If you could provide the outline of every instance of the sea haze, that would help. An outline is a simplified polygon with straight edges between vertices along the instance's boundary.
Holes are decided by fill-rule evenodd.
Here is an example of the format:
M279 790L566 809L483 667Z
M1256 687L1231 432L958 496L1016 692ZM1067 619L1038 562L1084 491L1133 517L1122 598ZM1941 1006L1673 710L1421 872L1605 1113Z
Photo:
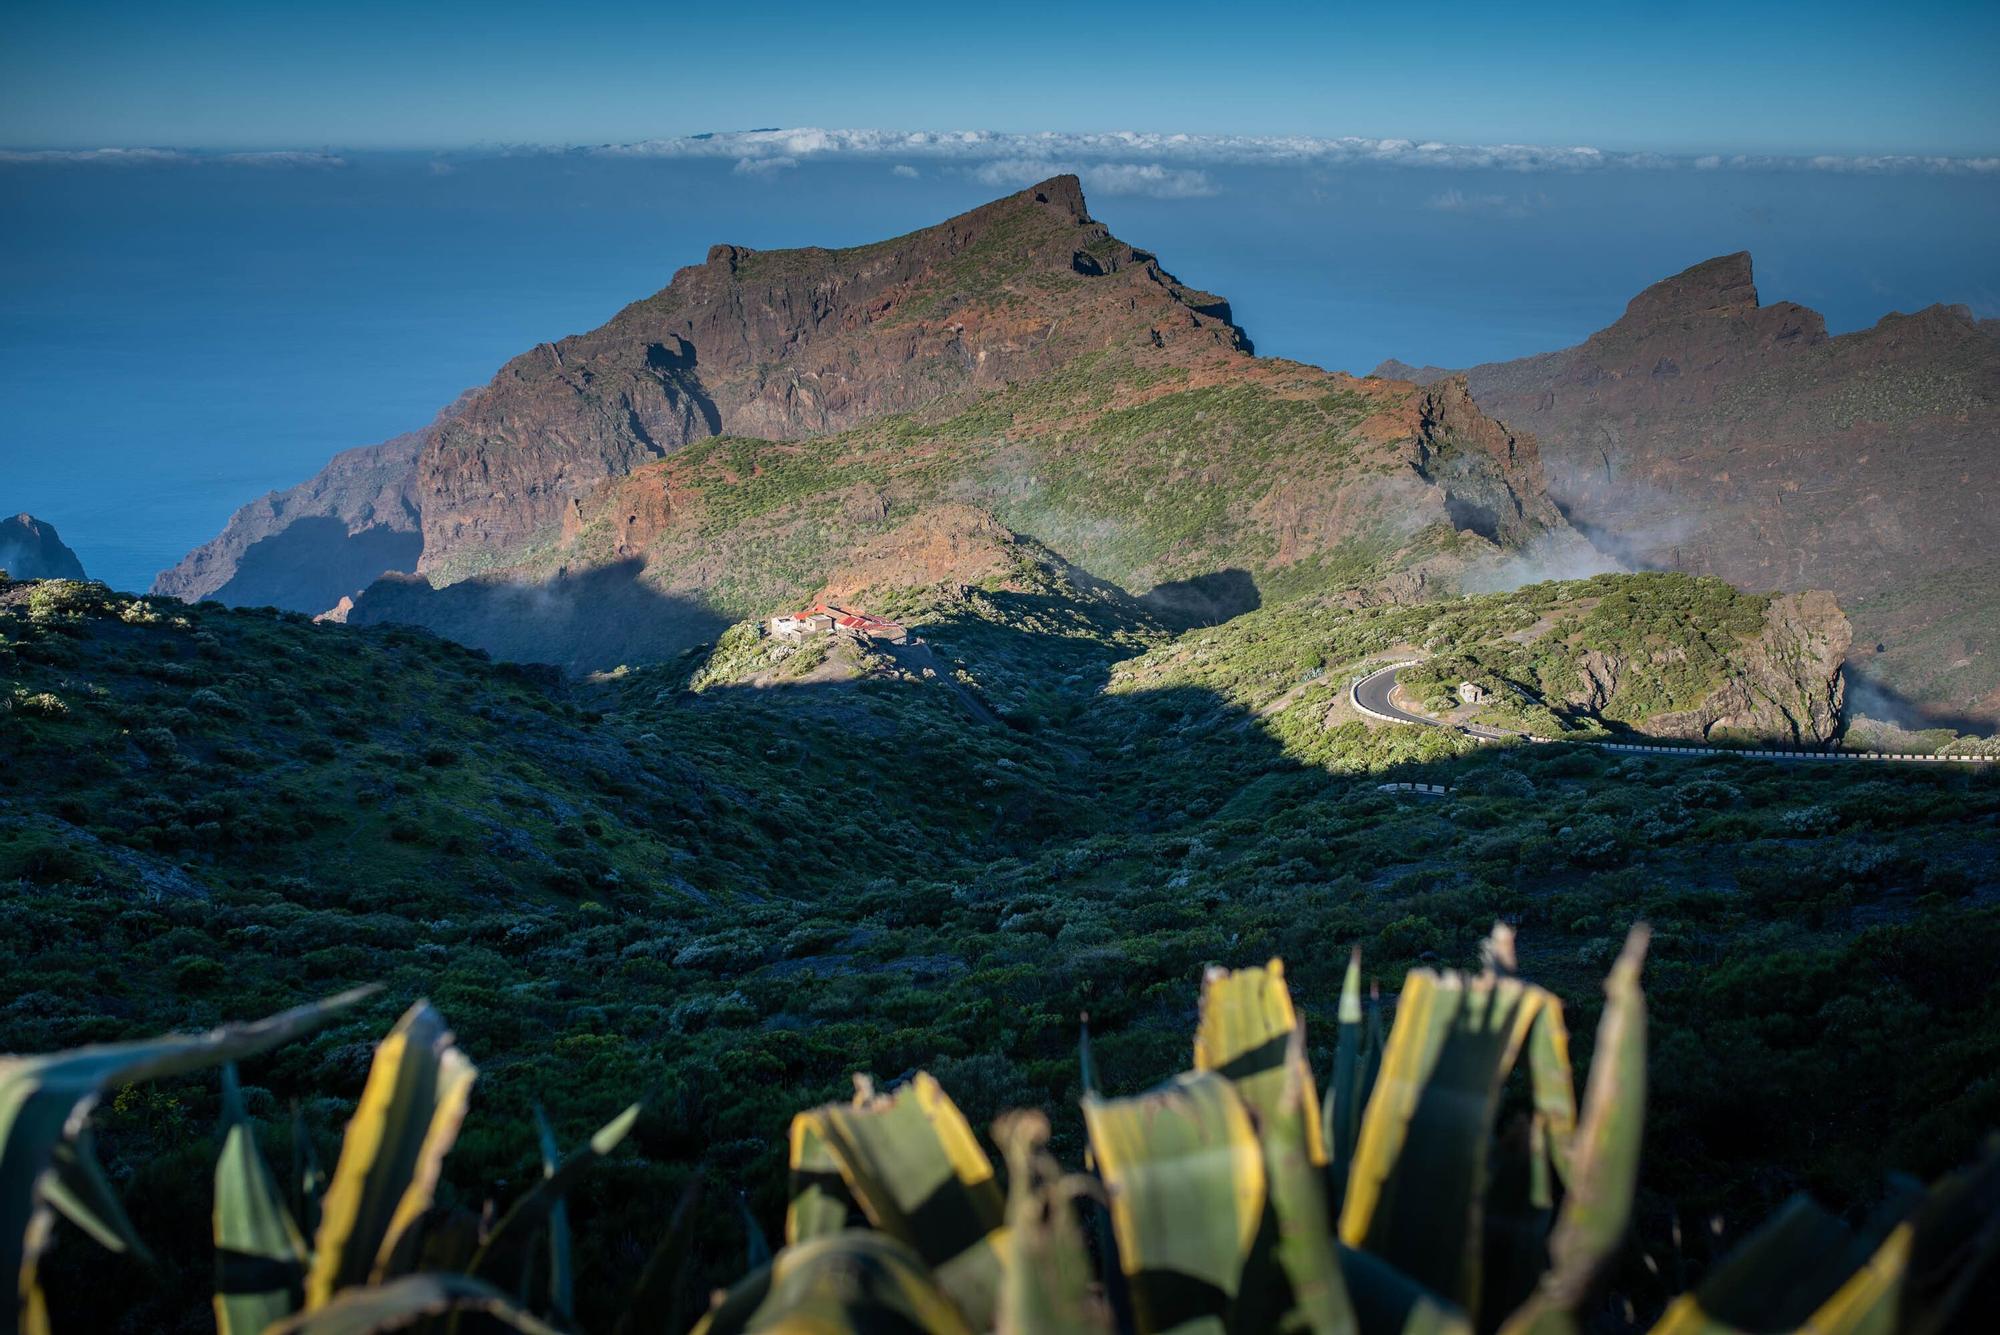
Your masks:
M29 511L55 524L95 578L138 590L257 494L304 480L338 450L406 432L530 345L593 327L723 241L760 247L861 244L930 224L1028 181L1032 168L841 160L779 164L570 155L342 155L338 165L0 163L0 512ZM1612 320L1640 287L1713 254L1753 250L1762 297L1818 307L1837 333L1937 301L1968 303L1982 317L2000 310L2000 175L1620 168L1589 171L1237 165L1183 173L1084 171L1093 213L1190 283L1226 295L1261 352L1363 373L1385 357L1457 366L1567 346Z

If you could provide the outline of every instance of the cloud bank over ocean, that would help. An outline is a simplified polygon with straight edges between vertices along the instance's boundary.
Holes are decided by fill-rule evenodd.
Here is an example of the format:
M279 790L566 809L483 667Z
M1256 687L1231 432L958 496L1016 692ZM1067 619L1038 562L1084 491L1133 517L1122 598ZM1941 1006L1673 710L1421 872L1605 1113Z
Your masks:
M898 131L871 129L776 128L725 132L577 148L570 151L617 157L732 158L742 161L852 157L947 161L979 168L1024 162L1059 164L1083 162L1190 169L1220 165L1390 166L1527 171L1587 171L1609 169L1794 170L1878 173L2000 174L2000 157L1810 155L1806 156L1622 153L1588 146L1476 145L1392 138L1111 133L952 131Z
M1464 144L1396 138L1105 133L827 129L804 127L742 130L587 146L503 145L444 151L452 157L577 154L616 159L731 160L742 175L775 175L807 162L852 159L885 161L911 175L917 162L967 172L987 185L1023 184L1058 172L1075 171L1100 193L1190 199L1217 193L1204 168L1254 166L1322 168L1383 167L1573 173L1605 171L1796 172L1893 175L2000 175L2000 156L1671 154L1613 151L1585 145ZM209 152L172 148L103 148L95 149L0 149L0 165L211 166L339 168L348 158L326 151Z

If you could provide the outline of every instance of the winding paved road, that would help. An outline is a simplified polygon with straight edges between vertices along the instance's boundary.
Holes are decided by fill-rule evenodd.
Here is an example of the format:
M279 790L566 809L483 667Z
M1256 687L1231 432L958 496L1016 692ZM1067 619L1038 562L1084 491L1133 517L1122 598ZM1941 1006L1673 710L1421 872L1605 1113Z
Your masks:
M1588 742L1578 738L1576 744L1598 745L1617 751L1678 754L1685 756L1726 755L1757 759L1800 761L1827 760L1954 763L1982 764L1994 763L1993 758L1984 757L1844 751L1761 750L1680 745L1657 745L1638 743ZM1449 726L1441 720L1407 711L1395 705L1391 698L1399 671L1415 665L1413 660L1389 664L1355 681L1350 689L1351 700L1360 712L1383 721L1422 726ZM1483 741L1517 736L1534 743L1542 740L1522 734L1510 733L1478 724L1468 724L1457 729Z
M1363 712L1395 722L1437 727L1439 721L1430 717L1411 713L1394 705L1391 700L1398 672L1412 663L1396 663L1377 670L1355 682L1352 688L1352 700Z

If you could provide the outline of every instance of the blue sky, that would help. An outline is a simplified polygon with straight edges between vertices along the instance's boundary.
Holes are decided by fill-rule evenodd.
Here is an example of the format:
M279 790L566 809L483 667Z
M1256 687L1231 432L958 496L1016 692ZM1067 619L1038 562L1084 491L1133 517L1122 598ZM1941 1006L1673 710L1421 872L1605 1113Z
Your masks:
M593 144L762 125L1393 136L1467 143L1578 144L1680 153L1993 154L2000 146L2000 3L1984 2L1710 4L1690 0L1581 4L1093 4L803 6L452 4L31 3L0 0L0 147L43 148L155 145L215 148L447 148L502 143Z

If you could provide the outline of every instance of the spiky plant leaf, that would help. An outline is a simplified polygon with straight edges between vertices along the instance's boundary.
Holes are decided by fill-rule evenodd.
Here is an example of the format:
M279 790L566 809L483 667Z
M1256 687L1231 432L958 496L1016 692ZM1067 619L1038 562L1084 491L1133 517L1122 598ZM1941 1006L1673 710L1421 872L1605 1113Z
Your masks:
M1512 977L1489 972L1473 976L1416 969L1408 974L1375 1089L1363 1115L1340 1221L1341 1242L1379 1256L1440 1297L1468 1311L1478 1311L1487 1150L1504 1078L1518 1057L1545 994Z
M1871 1247L1857 1250L1852 1229L1804 1196L1797 1196L1747 1238L1694 1289L1671 1303L1654 1328L1654 1335L1715 1335L1742 1330L1795 1330L1852 1275Z
M1970 1313L2000 1310L2000 1135L1989 1138L1978 1161L1939 1180L1913 1214L1907 1279L1900 1294L1903 1329L1909 1335L1940 1335Z
M642 1108L634 1103L596 1132L586 1144L573 1151L521 1196L486 1236L466 1268L468 1274L495 1283L504 1283L519 1288L527 1273L527 1261L534 1242L560 1206L566 1193L587 1170L604 1158L626 1137Z
M1004 1202L991 1163L962 1114L930 1075L921 1072L890 1096L877 1095L863 1082L852 1105L829 1105L818 1110L822 1131L850 1194L874 1226L913 1249L971 1321L982 1328L991 1325L998 1293L1004 1228Z
M1000 1335L1039 1335L1040 1331L1083 1332L1109 1330L1109 1313L1091 1294L1092 1269L1075 1210L1075 1196L1085 1188L1085 1179L1065 1177L1045 1149L1051 1128L1040 1112L1008 1112L995 1124L994 1135L1008 1164L1007 1252L995 1326Z
M694 1327L694 1335L736 1335L744 1331L798 1332L803 1335L864 1335L891 1330L913 1335L970 1335L972 1328L933 1279L913 1250L883 1233L849 1229L784 1248L769 1265L738 1284Z
M87 1124L73 1140L55 1146L53 1174L45 1180L44 1193L49 1205L109 1251L130 1255L148 1265L154 1264L151 1253L134 1228L96 1156L92 1135Z
M290 1186L294 1220L308 1236L315 1234L319 1225L320 1207L327 1180L304 1115L303 1107L295 1100L292 1105L291 1181Z
M1282 961L1272 958L1265 967L1236 970L1212 967L1204 973L1193 1059L1194 1070L1214 1071L1230 1080L1259 1121L1275 1115L1278 1103L1298 1074L1290 1069L1285 1056L1299 1021L1286 983ZM1323 1165L1327 1158L1321 1135L1319 1101L1308 1070L1300 1091L1309 1119L1306 1130L1308 1149L1316 1165Z
M179 1074L257 1054L307 1031L377 990L367 986L247 1024L225 1026L200 1035L171 1035L134 1042L91 1046L57 1054L0 1058L0 1272L17 1276L16 1302L6 1304L0 1335L17 1331L32 1322L46 1323L45 1306L36 1274L36 1262L50 1235L52 1209L45 1191L55 1183L57 1150L80 1134L93 1107L107 1090L136 1082Z
M574 1288L571 1233L566 1202L559 1200L550 1211L547 1224L548 1274L548 1303L550 1312L560 1320L574 1322ZM557 1140L542 1106L537 1102L532 1109L544 1179L552 1177L558 1169L561 1156Z
M785 1243L789 1245L845 1230L854 1207L837 1160L827 1138L820 1114L816 1110L795 1114L789 1130L789 1196L785 1225Z
M1646 1093L1647 1014L1639 977L1649 938L1647 927L1634 926L1605 984L1606 1004L1600 1020L1580 1128L1573 1134L1574 1157L1567 1174L1567 1192L1548 1248L1550 1265L1529 1301L1501 1327L1505 1335L1558 1335L1578 1329L1586 1313L1586 1303L1628 1232L1636 1192ZM1538 1081L1538 1118L1542 1112Z
M219 1335L254 1335L293 1313L301 1303L307 1246L257 1145L232 1064L223 1069L224 1144L214 1171L213 1235L216 1255L216 1291L213 1302Z
M517 1307L507 1296L483 1282L458 1273L425 1272L395 1278L384 1283L352 1287L342 1290L332 1301L269 1328L265 1335L369 1335L407 1329L435 1318L475 1315L500 1327L530 1335L561 1335L557 1330Z
M1538 1156L1537 1204L1552 1205L1554 1200L1544 1189L1546 1175L1539 1171L1544 1160L1553 1168L1555 1177L1566 1186L1571 1184L1572 1146L1575 1139L1578 1116L1568 1035L1562 1003L1552 994L1545 993L1528 1037L1527 1052L1535 1108L1536 1136L1544 1151Z
M386 1279L399 1235L429 1208L442 1164L465 1113L476 1070L454 1044L442 1018L422 1000L411 1007L377 1047L361 1099L344 1135L342 1149L326 1194L306 1287L307 1310L325 1306L342 1287Z
M1262 1151L1245 1105L1228 1080L1212 1072L1187 1073L1150 1092L1118 1100L1086 1097L1082 1104L1091 1147L1106 1188L1120 1265L1129 1289L1135 1321L1141 1333L1182 1328L1219 1330L1238 1296L1243 1271L1265 1210L1266 1186Z
M1296 1313L1284 1328L1309 1330L1315 1335L1354 1335L1358 1327L1341 1272L1322 1162L1315 1158L1315 1138L1311 1133L1320 1123L1312 1101L1310 1072L1305 1055L1303 1026L1297 1026L1290 1035L1284 1062L1284 1081L1275 1104L1260 1124L1270 1200L1277 1227L1276 1252L1291 1291Z
M1364 1016L1361 988L1361 950L1353 947L1343 980L1337 1015L1338 1026L1334 1066L1323 1109L1322 1139L1327 1149L1333 1171L1331 1175L1336 1187L1344 1185L1346 1167L1351 1161L1367 1093L1362 1086L1362 1050L1364 1038Z
M1339 1252L1343 1280L1360 1329L1368 1335L1473 1335L1474 1325L1464 1312L1444 1301L1386 1263L1361 1251L1341 1246Z

